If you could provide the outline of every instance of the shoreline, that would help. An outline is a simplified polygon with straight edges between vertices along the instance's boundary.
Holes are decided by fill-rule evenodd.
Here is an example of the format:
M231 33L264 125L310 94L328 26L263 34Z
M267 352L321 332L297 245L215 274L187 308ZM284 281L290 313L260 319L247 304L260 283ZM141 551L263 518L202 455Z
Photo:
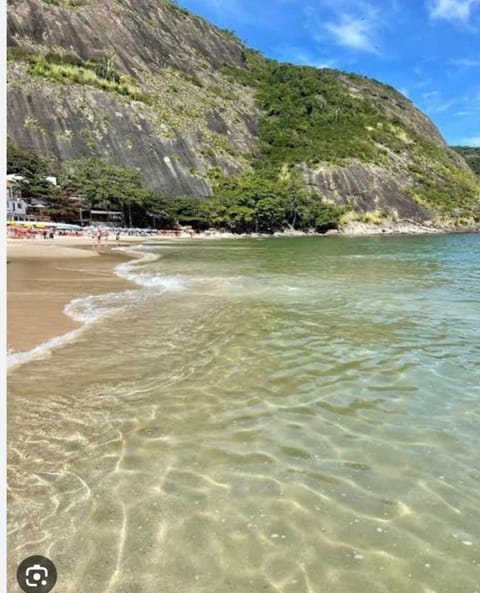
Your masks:
M77 299L124 291L138 287L134 282L115 272L116 267L138 258L134 247L146 243L187 243L196 239L202 240L255 238L322 237L331 236L342 237L415 235L424 234L451 234L465 232L479 232L474 229L439 229L406 222L380 226L369 223L354 223L340 229L321 234L298 231L285 231L272 234L248 234L243 235L219 232L199 233L192 236L168 237L129 237L125 240L105 242L100 249L92 247L92 239L85 237L58 237L51 240L7 239L7 345L8 357L7 368L12 368L56 347L75 336L88 322L76 320L66 312L70 303Z
M134 283L116 274L114 269L119 265L135 259L135 254L128 249L144 242L144 238L126 242L111 242L97 251L91 249L91 241L82 241L72 237L70 241L52 241L12 240L7 242L7 343L8 357L7 368L12 368L32 358L35 352L47 351L79 332L87 324L73 318L66 313L67 306L76 299L116 292L122 292L135 287ZM113 247L127 248L117 250Z
M386 220L378 223L354 221L341 225L336 229L331 229L325 232L310 230L285 229L271 233L258 232L242 233L214 229L192 233L183 232L177 235L166 235L122 236L119 242L112 238L104 239L100 247L100 252L114 248L146 243L181 243L198 240L232 239L253 238L310 237L341 236L349 237L358 236L441 234L451 234L480 233L480 223L473 225L455 227L449 226L436 226L430 223L422 223L411 220L394 221ZM7 238L7 255L24 255L23 250L27 251L29 257L47 257L51 252L59 255L62 248L66 250L63 256L86 257L78 254L78 247L87 252L87 257L98 254L98 248L89 236L57 236L53 239L26 238ZM35 245L35 252L27 248Z

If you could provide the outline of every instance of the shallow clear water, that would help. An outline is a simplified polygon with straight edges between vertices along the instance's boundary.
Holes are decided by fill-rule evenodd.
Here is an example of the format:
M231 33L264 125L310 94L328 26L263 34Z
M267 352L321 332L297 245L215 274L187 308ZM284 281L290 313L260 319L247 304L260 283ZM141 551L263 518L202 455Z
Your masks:
M119 273L135 278L140 287L113 299L113 309L51 355L19 367L9 377L9 551L12 591L16 564L31 553L49 556L57 566L61 592L150 593L302 592L480 593L480 270L480 235L411 237L278 239L198 242L147 246L151 259L121 267ZM104 313L110 298L73 302L69 312L84 320Z

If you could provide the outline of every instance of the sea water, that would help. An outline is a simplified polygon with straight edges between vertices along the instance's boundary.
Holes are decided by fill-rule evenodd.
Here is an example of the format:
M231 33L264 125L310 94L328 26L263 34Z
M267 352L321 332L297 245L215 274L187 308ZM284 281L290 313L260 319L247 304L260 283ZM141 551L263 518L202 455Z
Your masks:
M9 438L9 585L15 591L15 566L28 555L43 554L57 565L59 591L102 593L378 593L480 593L480 235L445 235L441 236L187 241L144 245L144 260L122 265L116 272L135 281L138 287L123 293L73 301L66 312L88 324L59 347L59 340L10 372L8 402Z

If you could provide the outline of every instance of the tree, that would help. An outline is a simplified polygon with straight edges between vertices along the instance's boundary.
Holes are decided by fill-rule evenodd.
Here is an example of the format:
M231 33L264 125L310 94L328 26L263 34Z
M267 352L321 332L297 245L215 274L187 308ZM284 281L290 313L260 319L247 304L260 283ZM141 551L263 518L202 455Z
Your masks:
M65 189L76 191L86 202L90 209L121 210L129 226L140 216L144 216L143 206L149 197L149 192L143 188L141 179L138 171L110 164L95 158L88 158L75 161L70 161L65 164L62 184Z
M191 226L197 229L207 229L210 225L210 215L208 207L205 206L205 202L196 197L187 197L174 198L169 200L166 209L177 224Z
M283 190L286 195L286 223L295 229L304 229L312 226L312 222L311 209L313 204L318 201L318 197L307 190L304 180L300 172L296 169L288 169L284 166L280 174L280 179L283 185Z
M60 188L47 180L51 163L39 156L33 152L20 149L13 142L11 138L7 138L7 172L10 174L15 174L25 178L18 183L23 196L29 198L35 198L48 201L58 199L61 193Z
M285 217L285 195L282 195L282 189L278 181L260 173L247 173L236 177L220 179L215 186L212 201L214 205L212 209L216 215L211 217L219 222L217 214L221 213L221 222L229 227L235 232L272 232L283 226Z
M228 227L235 232L258 232L271 233L289 227L303 230L316 229L322 232L330 228L335 228L339 219L339 211L333 206L323 204L318 196L307 189L300 170L284 168L280 171L273 169L263 169L229 178L219 178L214 186L214 196L207 201L210 211L210 219L213 225Z
M20 149L13 142L9 136L7 139L7 174L17 174L31 180L32 179L44 178L49 175L46 161L33 152Z
M337 228L339 223L340 218L340 214L339 210L332 205L328 204L320 204L316 212L315 221L315 229L319 232L325 232L328 230Z

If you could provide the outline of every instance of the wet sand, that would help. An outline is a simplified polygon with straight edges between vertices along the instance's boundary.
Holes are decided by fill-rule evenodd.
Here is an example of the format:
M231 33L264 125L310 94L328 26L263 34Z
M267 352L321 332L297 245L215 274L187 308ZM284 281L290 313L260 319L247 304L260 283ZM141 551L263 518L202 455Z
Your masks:
M26 351L52 338L66 333L82 325L63 313L64 308L72 299L85 296L125 290L132 287L131 283L115 275L113 271L115 266L127 260L129 256L125 253L111 250L113 244L105 246L98 252L90 248L91 240L46 242L32 241L9 241L7 249L7 344L9 351L21 352Z

